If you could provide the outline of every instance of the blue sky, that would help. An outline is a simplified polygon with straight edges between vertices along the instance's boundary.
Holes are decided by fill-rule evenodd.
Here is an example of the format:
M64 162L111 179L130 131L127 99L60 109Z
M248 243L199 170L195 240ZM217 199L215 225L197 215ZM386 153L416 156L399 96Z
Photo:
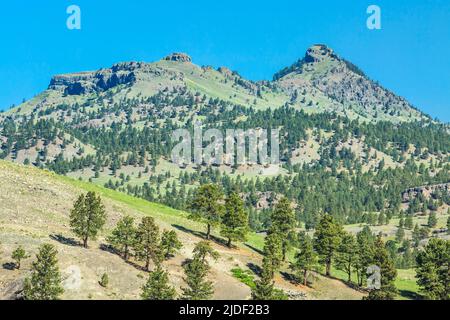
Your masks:
M342 56L356 64L372 78L404 97L431 116L450 122L450 2L446 0L366 0L316 1L307 0L247 1L242 0L214 1L170 1L134 0L120 1L86 0L22 1L3 1L0 7L0 31L2 46L0 52L0 109L30 98L46 88L53 74L98 69L120 61L155 61L173 51L188 52L198 65L226 66L253 80L270 79L275 72L302 57L309 46L315 43L326 43ZM371 4L379 5L382 11L382 30L367 30L366 25L366 8ZM82 30L68 30L66 26L66 8L73 4L80 6L82 13Z

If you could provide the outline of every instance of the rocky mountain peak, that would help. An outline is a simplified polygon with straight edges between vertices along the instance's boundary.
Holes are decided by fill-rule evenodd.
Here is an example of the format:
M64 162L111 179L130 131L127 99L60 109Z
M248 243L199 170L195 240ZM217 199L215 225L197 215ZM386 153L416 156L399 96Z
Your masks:
M190 56L184 53L172 53L164 58L163 60L169 61L184 62L192 62L192 60Z
M318 44L311 46L307 51L305 55L304 62L309 63L319 62L331 59L339 59L339 57L335 54L333 50L327 46L322 44Z

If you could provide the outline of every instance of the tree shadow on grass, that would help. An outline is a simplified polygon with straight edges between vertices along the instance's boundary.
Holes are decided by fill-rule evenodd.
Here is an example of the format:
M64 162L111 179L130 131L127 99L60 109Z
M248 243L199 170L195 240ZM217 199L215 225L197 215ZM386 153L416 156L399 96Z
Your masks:
M53 240L54 240L62 244L72 246L80 246L80 242L78 241L73 238L69 238L64 236L60 234L51 234L49 237Z
M244 243L244 245L254 251L259 254L264 255L264 252L261 250L247 243Z
M420 295L415 292L407 290L399 290L399 294L403 297L409 299L417 300L421 300L423 298Z
M16 264L11 262L7 262L9 263L4 263L2 266L4 269L9 270L11 271L16 269Z
M246 265L255 275L260 276L261 276L262 272L262 268L259 266L253 263L250 262Z
M187 228L183 226L175 224L172 224L172 228L173 227L183 232L191 234L204 240L206 240L206 233L193 230ZM220 245L228 248L226 240L223 239L215 236L214 235L210 235L210 240Z
M132 266L136 269L138 270L147 272L144 267L130 260L125 261L119 251L118 251L112 246L108 244L102 244L104 243L100 244L99 249L106 252L119 256L124 262Z

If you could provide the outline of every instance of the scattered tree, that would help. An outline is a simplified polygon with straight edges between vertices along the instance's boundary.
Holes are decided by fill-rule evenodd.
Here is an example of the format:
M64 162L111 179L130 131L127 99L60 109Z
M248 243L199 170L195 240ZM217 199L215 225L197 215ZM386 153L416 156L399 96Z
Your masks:
M62 295L64 291L61 285L61 277L58 266L57 251L53 245L45 244L40 247L38 254L36 256L36 261L32 263L31 272L31 276L24 281L24 300L56 300Z
M82 239L84 248L88 248L88 240L91 239L95 240L98 233L106 222L106 213L100 197L93 192L88 192L85 196L81 194L76 201L70 215L70 225L74 233Z

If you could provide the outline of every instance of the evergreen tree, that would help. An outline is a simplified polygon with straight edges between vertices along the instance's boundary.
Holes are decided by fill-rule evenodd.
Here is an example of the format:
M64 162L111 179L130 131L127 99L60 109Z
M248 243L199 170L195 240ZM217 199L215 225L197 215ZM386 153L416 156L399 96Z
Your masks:
M388 252L385 247L380 234L376 238L374 245L374 254L372 264L380 268L381 281L380 284L381 285L380 289L372 289L369 293L367 300L393 300L397 291L394 283L397 273L394 263L390 257Z
M148 280L142 288L141 296L143 300L174 300L176 295L175 289L169 284L169 280L167 272L163 270L159 264L156 270L150 272Z
M233 192L225 199L225 212L222 218L222 226L221 235L228 238L227 246L231 247L233 241L245 241L248 230L248 215L244 208L244 204L237 193Z
M334 256L339 245L341 241L342 227L336 223L331 215L326 214L322 218L319 223L314 234L314 247L319 256L319 261L325 265L326 269L326 275L330 277L331 271L331 267Z
M255 281L255 286L252 290L252 300L274 300L274 283L273 279L272 266L266 262L263 262L262 272L259 280Z
M145 270L149 271L150 261L151 259L155 265L159 265L162 260L162 256L160 248L159 232L159 228L156 224L153 217L144 217L138 227L136 233L136 240L134 243L134 249L137 259L145 262Z
M289 244L289 237L294 229L296 221L294 211L292 210L290 201L284 196L277 204L271 216L271 227L269 231L271 233L278 233L282 238L282 257L283 261L285 261L288 248Z
M336 261L336 267L337 269L345 272L348 276L348 282L351 282L351 277L354 264L356 259L357 249L355 237L351 233L343 232L341 242L337 248Z
M371 265L373 259L374 251L374 237L369 227L365 226L361 231L357 233L356 239L357 245L356 254L356 258L354 261L354 270L356 271L358 284L361 288L362 287L366 278L366 272L367 268Z
M45 244L40 247L38 254L36 256L36 261L32 263L31 272L31 276L24 281L24 300L56 300L62 295L64 291L61 285L61 277L58 266L57 251L52 244Z
M281 266L283 260L282 241L278 233L272 233L267 235L265 239L263 265L266 265L267 269L271 274L272 279L275 273Z
M205 241L199 241L194 248L193 253L193 258L198 260L207 265L208 265L207 258L210 257L216 261L219 257L219 253L213 249L210 243L211 242Z
M416 259L417 265L416 269L417 275L417 282L420 288L421 293L428 299L433 300L450 300L450 241L436 238L431 238L424 250L419 252Z
M211 228L221 223L221 217L224 209L221 203L223 196L222 192L219 186L214 184L205 184L198 188L190 205L192 212L190 216L191 219L205 223L207 227L206 238L208 241L210 238Z
M302 233L299 236L299 249L295 256L295 260L290 266L293 271L297 273L297 278L304 282L302 284L306 286L308 282L308 276L309 274L317 264L317 256L315 252L314 252L312 240L308 235Z
M11 258L15 261L15 265L16 269L20 269L21 265L21 261L29 257L26 252L22 246L18 246L13 252Z
M198 258L193 259L184 265L185 276L184 280L188 286L182 289L183 294L182 298L186 300L206 300L210 299L214 292L212 283L206 279L209 271L209 266Z
M121 253L125 261L128 261L130 253L130 249L134 244L136 240L136 229L134 225L134 220L131 216L126 216L119 221L109 237L108 236L107 241L120 253Z
M88 240L91 239L95 240L98 233L106 222L106 213L100 197L93 192L88 192L85 196L81 194L74 204L74 206L70 214L70 225L74 233L82 239L84 248L88 248Z
M169 230L164 230L162 234L160 247L163 255L164 255L165 259L169 259L172 256L179 250L183 247L182 243L178 240L177 234L174 230L168 231Z
M428 227L432 228L436 227L438 221L437 220L436 212L434 211L430 211L427 224L428 226Z
M396 232L396 241L399 243L401 243L403 240L405 236L405 232L403 228L401 227L399 227Z
M407 214L406 217L404 224L404 226L405 228L410 230L413 229L414 224L413 223L413 218L411 214Z

